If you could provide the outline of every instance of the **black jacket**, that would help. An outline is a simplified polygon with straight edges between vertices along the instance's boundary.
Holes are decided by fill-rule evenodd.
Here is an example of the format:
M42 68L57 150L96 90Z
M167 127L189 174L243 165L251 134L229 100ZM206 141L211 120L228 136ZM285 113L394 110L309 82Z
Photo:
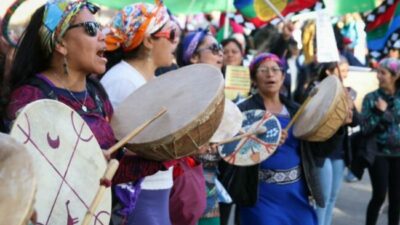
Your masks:
M364 133L360 131L352 136L352 141L351 141L353 153L353 157L350 162L350 166L349 167L354 174L358 179L362 179L363 174L365 169L373 164L376 156L379 151L378 146L376 139L376 133L374 132L368 133ZM357 117L358 124L362 127L365 120L360 113Z
M257 202L258 194L258 180L259 164L257 165L245 167L240 167L228 164L222 160L221 161L219 166L220 172L220 181L222 182L235 203L242 206L252 206ZM314 157L311 153L309 147L308 142L301 141L300 148L301 146L301 152L302 166L306 181L311 197L315 200L316 204L321 207L325 206L324 200L323 200L321 187L318 181L315 168L316 164L315 163ZM265 110L264 104L262 98L258 93L239 105L240 111L245 111L255 109L260 109ZM298 109L298 105L282 96L280 96L281 101L286 106L292 118Z

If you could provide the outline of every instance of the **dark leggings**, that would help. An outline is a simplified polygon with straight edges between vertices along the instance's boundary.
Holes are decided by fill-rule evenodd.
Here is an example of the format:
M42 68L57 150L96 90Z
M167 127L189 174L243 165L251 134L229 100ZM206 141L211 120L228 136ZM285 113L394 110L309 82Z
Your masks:
M376 225L380 209L385 199L387 193L388 193L389 200L388 225L399 225L400 207L400 157L385 157L377 156L375 160L373 165L368 169L370 176L372 187L372 197L367 208L366 225Z
M233 204L229 204L219 203L220 209L220 213L221 225L228 225L228 222L231 211L233 208ZM240 225L239 210L237 206L235 207L234 224L235 225Z

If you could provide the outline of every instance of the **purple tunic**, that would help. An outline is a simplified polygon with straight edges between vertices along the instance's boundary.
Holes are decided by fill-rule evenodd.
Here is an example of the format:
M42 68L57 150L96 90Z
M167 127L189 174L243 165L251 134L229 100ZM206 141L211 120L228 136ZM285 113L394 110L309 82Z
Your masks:
M109 119L111 118L113 111L111 104L108 99L103 98L105 116L98 113L80 113L80 115L88 125L93 133L102 149L107 149L116 143L113 131L109 123ZM39 88L31 85L23 85L12 92L10 99L10 102L7 108L7 117L11 120L15 120L17 112L26 105L36 100L49 98ZM53 87L59 101L74 109L75 111L80 112L82 107L81 103L86 99L85 104L88 109L95 109L96 105L95 100L88 93L86 97L85 91L81 92L72 92L76 98L80 101L80 103L75 100L67 90L55 87L50 81L43 76L38 75L39 78L44 80Z

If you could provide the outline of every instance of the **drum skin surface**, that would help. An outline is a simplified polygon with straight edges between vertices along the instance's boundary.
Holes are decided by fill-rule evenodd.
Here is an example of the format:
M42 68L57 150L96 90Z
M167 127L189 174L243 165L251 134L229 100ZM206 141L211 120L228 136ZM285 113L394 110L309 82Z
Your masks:
M293 133L295 137L309 141L324 141L333 136L338 129L342 126L347 115L347 107L348 109L347 97L343 86L337 76L329 76L317 85L318 91L311 99L294 125Z
M219 151L220 156L228 163L239 166L248 166L258 164L270 157L276 150L278 146L281 135L281 128L279 120L274 115L267 111L261 110L251 110L243 112L243 119L242 130L246 132L257 129L262 126L266 127L266 132L248 137L243 138L238 141L225 144Z
M115 110L111 123L117 139L121 139L145 121L150 119L154 115L163 107L167 108L167 112L148 126L138 135L128 142L127 148L144 157L149 159L161 161L174 159L198 153L198 147L208 142L218 127L221 121L224 109L224 81L221 72L215 67L205 64L196 64L188 66L169 72L151 80L128 96Z
M89 127L78 113L63 103L53 100L46 99L33 102L24 107L14 122L10 135L25 145L33 159L39 176L35 205L34 205L37 212L39 225L72 225L81 223L100 186L100 181L106 169L107 164L100 147L97 141ZM91 224L102 225L109 224L111 212L111 189L108 188L95 212Z
M33 205L35 197L37 185L37 174L34 167L32 158L23 144L19 143L15 139L8 135L0 133L0 212L0 225L26 225L33 211Z

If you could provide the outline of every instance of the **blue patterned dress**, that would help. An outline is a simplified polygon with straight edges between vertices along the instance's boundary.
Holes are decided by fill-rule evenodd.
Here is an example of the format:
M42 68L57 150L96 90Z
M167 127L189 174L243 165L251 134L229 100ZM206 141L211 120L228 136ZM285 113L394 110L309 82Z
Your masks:
M288 138L284 144L277 149L275 153L266 160L261 163L260 167L260 171L268 172L273 171L278 172L273 176L268 178L268 182L260 178L259 185L259 196L256 204L251 207L240 207L240 211L241 225L317 225L317 218L314 210L309 203L306 183L303 175L299 175L293 168L299 168L301 174L301 160L299 148L299 141L293 136L292 129L290 129ZM276 116L284 129L290 120L289 116L283 116ZM259 174L267 174L261 172Z

